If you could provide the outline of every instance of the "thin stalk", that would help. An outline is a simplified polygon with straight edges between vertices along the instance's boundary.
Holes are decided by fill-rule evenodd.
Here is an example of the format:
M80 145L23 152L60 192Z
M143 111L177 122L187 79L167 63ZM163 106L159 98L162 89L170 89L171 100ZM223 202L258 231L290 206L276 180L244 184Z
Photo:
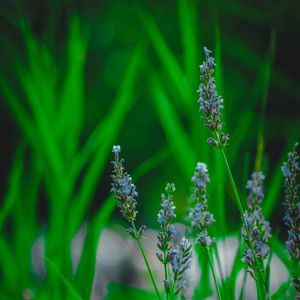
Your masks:
M167 283L168 275L167 270L167 266L166 263L164 263L164 270L165 280ZM169 297L168 296L169 294L167 290L166 293L166 300L168 300ZM163 257L165 262L166 256L166 253L164 250L164 255Z
M244 212L238 192L236 186L230 167L228 163L226 155L223 148L221 147L220 147L222 154L226 167L230 180L238 208L239 208L242 219L246 232L251 250L252 251L255 262L259 276L260 281L263 283L263 294L266 294L267 299L271 299L267 292L267 290L265 286L265 281L261 272L260 265L257 259L255 251L251 240L251 236L244 216ZM219 134L216 131L216 136L219 143L221 145Z
M157 286L155 282L154 277L147 259L143 246L140 240L140 237L138 237L137 240L138 245L140 249L142 255L148 271L150 277L155 290L158 298L159 299L161 300L161 297L158 290ZM134 223L133 221L131 224L136 234L137 236L138 234L138 232Z
M167 283L168 277L168 273L166 260L167 256L167 250L165 250L167 249L163 250L164 271L164 278L166 283ZM166 296L166 300L168 300L169 296L169 292L165 287ZM166 235L167 231L166 233L166 229L163 225L162 231L163 229L163 234Z
M222 299L220 291L218 282L216 276L213 265L211 254L209 250L209 248L206 248L208 256L211 269L213 276L214 281L218 296L218 299L221 300L222 300Z
M258 279L257 281L256 275L254 275L255 277L256 285L257 295L257 299L264 299L261 293L261 285L259 281Z

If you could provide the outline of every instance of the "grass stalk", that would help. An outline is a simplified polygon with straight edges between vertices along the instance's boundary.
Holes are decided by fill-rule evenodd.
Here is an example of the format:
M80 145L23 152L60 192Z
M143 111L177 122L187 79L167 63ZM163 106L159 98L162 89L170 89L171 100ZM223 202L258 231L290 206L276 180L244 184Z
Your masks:
M270 297L267 292L266 286L265 285L265 281L260 268L260 265L256 256L256 254L251 240L251 236L244 215L244 210L242 206L241 202L232 173L224 150L221 146L221 150L225 165L229 176L233 191L236 202L241 215L242 219L246 232L249 242L250 247L253 254L256 266L258 275L259 275L259 279L262 284L263 288L262 289L262 295L266 296L262 299L270 299ZM222 145L220 138L218 133L216 132L215 134L220 145ZM261 285L257 286L260 290L261 286Z
M215 285L218 297L219 300L222 300L222 298L218 282L216 276L214 269L214 268L211 255L209 248L206 248L209 260L210 267L212 272Z
M55 273L61 280L68 289L72 295L73 297L73 299L82 300L84 300L83 299L74 288L70 282L68 280L62 273L56 265L46 256L45 257L45 261L48 263Z
M134 229L136 236L138 236L137 241L138 245L142 255L148 271L150 277L154 288L157 295L158 299L162 300L160 295L152 272L147 258L142 244L140 240L140 237L137 230L135 225L133 221L131 224L133 229Z

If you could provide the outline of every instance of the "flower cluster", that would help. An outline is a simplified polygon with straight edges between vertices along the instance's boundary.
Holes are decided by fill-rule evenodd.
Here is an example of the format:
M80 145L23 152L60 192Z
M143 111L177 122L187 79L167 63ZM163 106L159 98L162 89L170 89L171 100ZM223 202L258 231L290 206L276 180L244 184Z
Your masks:
M205 125L213 134L218 134L219 138L218 140L211 138L208 139L208 143L213 146L219 147L224 147L228 144L229 140L229 136L227 134L221 133L224 125L221 121L221 109L223 109L223 100L221 96L219 96L216 89L215 80L213 76L215 64L214 58L210 56L211 51L204 47L205 59L203 63L200 67L200 77L201 83L198 91L200 95L199 99L200 107L200 111L203 115L203 119L205 120Z
M203 247L210 247L215 241L215 239L209 236L207 230L213 222L215 222L213 215L208 211L207 200L207 195L206 188L207 184L210 180L206 164L198 162L196 167L196 171L192 177L192 181L195 187L192 197L194 200L194 207L190 210L189 217L190 218L192 227L196 228L199 232L196 239L196 243L199 243Z
M188 240L184 237L183 237L179 245L177 245L175 249L173 249L170 255L170 261L174 277L173 287L172 290L173 290L172 295L177 295L180 291L186 287L186 283L183 277L184 277L184 273L189 269L191 265L192 253L192 246Z
M263 260L269 255L270 249L267 244L268 240L271 236L270 232L271 230L270 223L267 221L265 219L262 212L261 203L264 198L264 193L263 182L265 178L262 172L252 172L251 179L247 181L246 187L249 191L247 202L248 210L245 211L244 216L251 239L250 242L244 226L242 229L242 234L247 246L246 250L244 252L242 261L246 263L251 270L249 270L250 274L254 277L253 271L256 265L254 255L250 245L251 241L253 246L256 257L262 264Z
M288 239L286 242L286 248L290 255L292 263L300 270L300 203L298 199L299 184L297 184L297 176L300 170L299 165L299 156L295 150L292 152L288 153L288 160L283 164L282 169L283 174L284 178L284 183L285 199L284 204L286 212L285 214L284 221L288 229ZM300 294L300 277L298 272L298 276L295 274L293 274L293 284L299 294ZM296 143L295 149L297 145Z
M173 194L175 191L175 185L168 183L165 188L166 194L162 194L161 198L162 198L161 208L158 214L158 222L160 225L161 230L158 234L158 247L161 252L156 254L160 262L164 264L165 274L164 286L167 294L176 295L185 287L185 282L183 279L184 272L190 268L192 254L191 249L191 245L187 239L183 238L180 244L174 248L172 242L174 242L175 228L173 221L176 216L174 212L175 210L175 206L173 200ZM167 266L170 263L173 271L173 278L172 282L168 277Z
M173 200L173 194L175 190L175 186L173 183L171 184L168 183L165 188L167 196L163 193L161 197L162 199L161 208L158 214L158 222L160 225L161 230L158 234L158 247L162 253L156 253L159 260L165 265L169 264L170 258L171 242L175 232L175 228L172 222L176 216L174 212L175 208Z
M121 151L121 147L118 145L113 147L112 151L114 154L114 160L112 161L113 167L113 171L111 188L111 192L113 192L117 201L117 206L119 207L123 217L132 225L134 225L137 213L138 213L136 209L137 204L137 200L138 194L136 190L136 186L132 183L132 179L130 175L125 171L123 165L125 159L120 159L119 155ZM138 239L142 234L146 226L142 226L138 231L134 228L130 228L127 230L134 239Z

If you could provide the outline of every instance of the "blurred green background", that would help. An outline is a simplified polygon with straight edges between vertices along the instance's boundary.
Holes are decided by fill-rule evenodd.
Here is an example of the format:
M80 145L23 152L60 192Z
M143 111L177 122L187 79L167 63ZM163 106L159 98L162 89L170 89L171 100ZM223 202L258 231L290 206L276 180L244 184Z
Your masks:
M266 195L264 211L273 228L274 241L282 253L283 243L277 241L286 239L286 230L283 224L282 191L280 166L292 144L299 138L300 120L300 95L299 55L300 13L298 1L195 1L34 1L13 1L3 0L0 4L1 47L0 52L1 141L0 260L0 299L77 299L90 297L94 278L97 247L102 229L125 224L115 209L115 202L110 196L111 150L112 144L120 144L127 169L133 176L139 191L138 223L157 230L156 217L159 207L161 193L166 182L175 182L177 213L180 223L185 223L188 207L188 197L191 191L190 179L197 161L207 162L211 177L209 208L214 212L217 223L212 230L218 238L238 233L239 215L234 202L220 154L206 144L208 133L200 117L198 104L199 66L203 59L203 46L210 48L217 61L216 75L217 87L224 99L226 131L231 135L231 145L226 152L242 195L247 178L254 169L262 169L266 175ZM70 249L71 241L78 230L84 230L84 244L77 269L72 268ZM35 256L32 248L41 238L46 257L34 271ZM120 286L110 289L117 293Z

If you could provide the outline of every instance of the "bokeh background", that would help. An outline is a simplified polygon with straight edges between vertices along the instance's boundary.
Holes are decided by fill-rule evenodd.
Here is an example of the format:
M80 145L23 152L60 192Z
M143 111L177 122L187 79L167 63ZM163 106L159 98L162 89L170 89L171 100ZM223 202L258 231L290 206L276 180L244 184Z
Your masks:
M1 162L0 208L0 299L77 299L79 294L83 299L94 298L120 299L121 295L148 297L125 286L134 286L149 289L146 273L129 258L134 246L123 232L127 225L115 208L115 202L110 195L111 146L120 143L127 170L133 175L139 191L138 224L144 224L149 228L148 251L154 255L155 245L156 216L160 206L160 195L167 182L174 182L177 188L176 199L178 222L185 225L191 189L190 179L197 161L203 161L208 164L211 175L209 206L217 221L212 230L215 236L222 238L239 234L240 220L220 154L206 144L208 133L200 117L198 104L199 66L203 59L203 46L210 48L217 61L216 78L218 91L224 98L226 131L231 135L231 144L227 151L234 175L245 200L245 182L253 170L262 170L266 175L266 197L263 211L272 224L274 249L285 259L283 241L287 238L283 221L281 165L288 151L299 138L300 120L300 91L299 58L300 13L298 1L236 1L183 1L11 1L3 0L0 4L1 45L0 50L0 115ZM198 291L204 297L212 294L209 286ZM122 257L117 250L127 249Z

